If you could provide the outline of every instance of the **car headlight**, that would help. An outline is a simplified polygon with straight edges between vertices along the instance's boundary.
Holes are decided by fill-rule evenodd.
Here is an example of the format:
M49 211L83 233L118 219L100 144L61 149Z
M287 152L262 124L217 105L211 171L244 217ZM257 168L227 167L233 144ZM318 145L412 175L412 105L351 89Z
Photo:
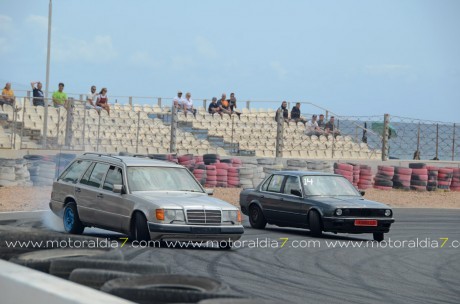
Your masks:
M183 210L177 209L156 209L156 219L162 221L166 223L172 223L176 221L183 222L185 222L185 216Z
M385 212L385 216L388 216L386 217L391 216L392 212L390 209L386 209Z
M222 213L222 222L232 222L233 224L240 223L241 221L241 215L239 210L223 210Z
M343 212L342 213L342 209L336 209L335 211L335 215L340 216L341 216Z

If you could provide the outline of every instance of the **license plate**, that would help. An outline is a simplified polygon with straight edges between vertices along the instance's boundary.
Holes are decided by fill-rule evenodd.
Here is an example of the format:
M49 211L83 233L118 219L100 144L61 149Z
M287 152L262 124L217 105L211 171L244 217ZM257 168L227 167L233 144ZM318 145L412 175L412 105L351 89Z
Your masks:
M354 225L357 226L372 226L374 227L378 225L377 220L355 220Z

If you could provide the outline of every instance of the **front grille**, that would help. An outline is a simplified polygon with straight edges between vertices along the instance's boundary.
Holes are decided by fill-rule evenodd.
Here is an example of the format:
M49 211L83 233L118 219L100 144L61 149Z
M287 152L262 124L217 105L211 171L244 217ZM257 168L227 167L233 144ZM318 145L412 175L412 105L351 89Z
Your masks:
M221 211L219 210L187 210L187 220L188 224L220 224L221 222Z
M363 217L385 217L385 209L365 209L351 208L349 209L343 209L343 216Z

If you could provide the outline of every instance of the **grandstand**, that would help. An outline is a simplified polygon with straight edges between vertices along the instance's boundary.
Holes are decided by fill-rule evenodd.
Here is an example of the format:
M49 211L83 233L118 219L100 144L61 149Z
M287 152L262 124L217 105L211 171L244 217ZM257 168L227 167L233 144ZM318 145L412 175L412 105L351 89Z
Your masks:
M63 108L48 107L48 119L46 134L48 147L43 147L45 108L32 106L28 98L17 98L17 104L20 110L15 112L11 106L5 104L1 110L9 116L0 125L0 148L29 149L60 149L94 151L114 153L123 152L145 154L164 154L170 152L171 140L171 108L157 105L129 105L113 104L110 118L104 110L100 115L94 110L86 110L82 103L76 102L70 114ZM218 115L212 116L200 107L196 119L191 115L186 116L181 112L177 113L176 153L202 155L208 153L216 153L222 155L239 155L263 157L275 157L277 124L274 120L274 111L265 109L243 109L241 119L224 115L222 119ZM381 159L381 151L369 148L366 143L358 142L349 135L339 136L308 136L304 134L304 125L292 123L288 126L284 124L282 156L286 158L325 159Z

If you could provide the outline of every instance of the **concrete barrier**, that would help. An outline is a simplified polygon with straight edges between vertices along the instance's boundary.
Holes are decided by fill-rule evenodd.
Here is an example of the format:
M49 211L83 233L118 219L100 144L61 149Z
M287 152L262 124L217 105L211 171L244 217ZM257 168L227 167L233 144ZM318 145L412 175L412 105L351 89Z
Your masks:
M89 303L96 304L133 304L133 302L129 301L68 281L37 271L5 261L0 260L0 295L2 304L32 303L63 304Z

